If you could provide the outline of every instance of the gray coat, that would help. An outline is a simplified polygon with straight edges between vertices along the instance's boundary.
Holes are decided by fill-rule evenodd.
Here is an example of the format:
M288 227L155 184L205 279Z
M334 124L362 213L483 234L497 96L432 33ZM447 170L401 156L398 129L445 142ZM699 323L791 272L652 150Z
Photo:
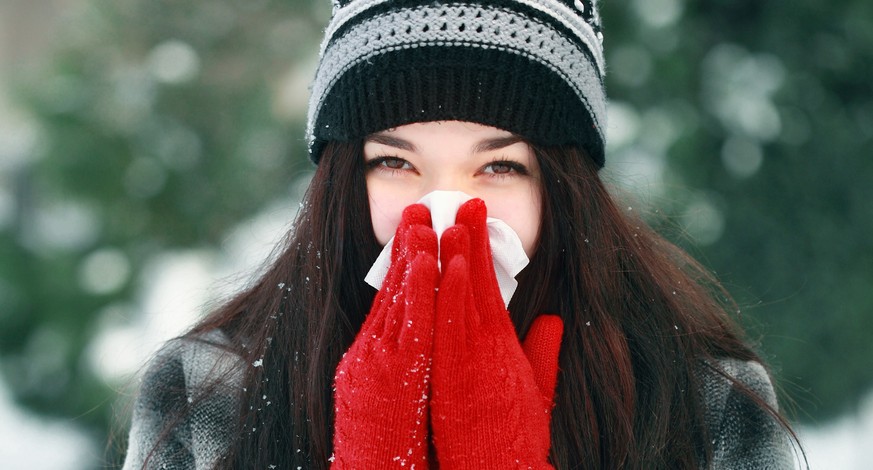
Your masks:
M244 365L238 357L212 344L228 344L222 333L216 331L206 335L205 341L178 340L163 348L144 375L139 394L134 407L127 454L123 470L137 470L142 468L148 454L153 448L166 424L165 419L184 401L191 401L191 392L199 389L218 374L228 374L220 388L210 391L206 400L199 401L188 417L172 428L171 434L149 460L148 469L211 469L221 459L230 443L231 429L236 423L241 372ZM702 373L707 419L713 441L712 469L795 469L793 451L785 431L722 376L708 370ZM746 385L775 408L776 398L769 376L759 363L724 358L719 365L728 374Z

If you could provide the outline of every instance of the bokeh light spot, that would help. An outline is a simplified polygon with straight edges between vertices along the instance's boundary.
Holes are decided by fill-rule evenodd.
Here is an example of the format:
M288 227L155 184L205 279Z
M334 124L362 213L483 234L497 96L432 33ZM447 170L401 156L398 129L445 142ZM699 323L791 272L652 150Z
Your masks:
M117 291L126 284L130 276L131 268L128 258L121 250L112 248L105 248L92 253L83 260L79 269L79 283L87 292L99 295L109 294Z

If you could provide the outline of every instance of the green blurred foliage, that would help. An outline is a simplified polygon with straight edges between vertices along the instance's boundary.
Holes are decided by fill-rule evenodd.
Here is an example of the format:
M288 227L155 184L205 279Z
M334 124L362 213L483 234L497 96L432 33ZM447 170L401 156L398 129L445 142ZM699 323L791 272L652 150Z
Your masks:
M663 119L643 123L669 129L673 138L665 148L667 173L680 178L669 182L663 210L678 218L702 199L716 211L721 236L700 243L677 236L677 240L717 273L742 306L741 318L774 368L778 384L797 403L797 419L816 422L853 409L861 396L873 389L873 340L873 203L873 67L873 3L865 0L766 2L746 0L681 2L677 0L604 1L604 22L608 26L607 63L612 65L608 86L610 97L631 103L642 113ZM676 22L662 25L678 9ZM646 73L645 79L634 80L639 69ZM633 51L629 62L625 47Z
M303 111L308 95L304 84L311 73L311 60L331 8L322 1L194 0L85 0L60 35L62 40L46 61L12 76L15 105L25 112L36 141L17 164L0 165L2 184L15 200L13 221L0 229L0 348L4 376L19 403L42 414L75 418L102 439L110 425L115 386L97 375L85 354L105 308L120 302L129 302L143 282L144 264L164 250L218 245L233 225L257 212L270 200L290 193L295 174L311 168L303 140ZM100 275L122 277L100 280Z
M0 175L15 204L14 221L0 227L0 350L3 373L19 403L43 414L74 418L102 439L112 420L113 387L86 360L86 350L106 307L131 300L142 281L146 262L164 250L218 245L231 226L288 192L296 174L310 169L303 140L305 85L331 4L325 0L113 0L84 0L85 7L71 19L57 47L42 65L15 76L15 103L31 117L38 138L29 155ZM800 420L821 420L852 408L862 394L873 389L873 341L873 248L867 234L873 233L873 98L873 4L867 0L772 2L750 1L611 0L603 3L610 96L637 120L629 140L613 146L607 165L619 165L628 155L641 153L665 168L664 189L653 204L668 217L651 219L666 231L702 215L709 223L676 239L718 273L743 306L742 319L762 342L761 349L772 362L779 383L798 402ZM86 282L87 272L109 266L117 282Z

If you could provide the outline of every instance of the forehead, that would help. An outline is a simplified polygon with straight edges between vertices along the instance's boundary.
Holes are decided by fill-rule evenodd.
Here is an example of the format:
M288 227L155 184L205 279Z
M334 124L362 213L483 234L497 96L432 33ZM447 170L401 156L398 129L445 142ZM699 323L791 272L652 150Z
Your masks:
M524 139L508 131L493 127L476 123L457 121L429 121L431 122L414 123L396 127L372 134L367 137L367 141L390 141L429 142L464 141L474 143L491 140L501 140L505 146Z
M531 148L523 138L508 131L480 124L460 121L434 121L405 125L372 134L365 139L365 147L379 144L415 153L428 153L443 154L448 152L467 155L486 154L492 151L505 149L515 152L530 152Z

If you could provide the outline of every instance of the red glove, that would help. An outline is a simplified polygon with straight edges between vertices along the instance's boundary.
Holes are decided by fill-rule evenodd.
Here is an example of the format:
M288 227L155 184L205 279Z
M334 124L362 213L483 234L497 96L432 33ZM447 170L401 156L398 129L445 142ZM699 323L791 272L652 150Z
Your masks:
M335 419L333 469L427 468L428 448L428 400L436 288L440 279L437 264L437 238L432 228L428 210L423 205L412 205L405 210L394 239L392 261L383 284L374 301L371 310L355 340L338 365L335 380Z
M482 200L474 199L461 206L454 225L443 234L440 245L443 274L438 293L434 337L431 415L434 442L440 467L444 469L496 469L519 468L549 469L550 419L557 373L557 360L563 325L558 316L540 316L530 330L523 350L500 294L494 271L486 223L486 209Z

